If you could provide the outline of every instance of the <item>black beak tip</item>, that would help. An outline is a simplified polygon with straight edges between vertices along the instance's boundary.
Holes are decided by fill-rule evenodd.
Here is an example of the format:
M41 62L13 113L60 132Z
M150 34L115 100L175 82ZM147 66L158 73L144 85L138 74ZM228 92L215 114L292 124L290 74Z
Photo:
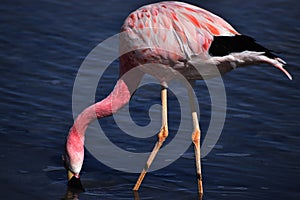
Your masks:
M68 188L74 190L78 191L79 192L84 192L84 189L81 182L80 178L76 178L74 175L68 182Z

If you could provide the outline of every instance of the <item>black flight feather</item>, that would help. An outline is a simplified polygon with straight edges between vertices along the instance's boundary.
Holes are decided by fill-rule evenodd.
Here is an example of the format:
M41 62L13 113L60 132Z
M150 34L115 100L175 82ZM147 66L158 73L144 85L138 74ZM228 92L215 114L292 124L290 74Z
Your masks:
M265 52L263 55L273 59L277 57L277 56L272 53L272 51L266 48L259 44L252 38L248 36L242 35L236 35L234 36L214 36L214 39L209 49L209 54L213 56L225 56L231 53L235 53L240 52L247 51Z

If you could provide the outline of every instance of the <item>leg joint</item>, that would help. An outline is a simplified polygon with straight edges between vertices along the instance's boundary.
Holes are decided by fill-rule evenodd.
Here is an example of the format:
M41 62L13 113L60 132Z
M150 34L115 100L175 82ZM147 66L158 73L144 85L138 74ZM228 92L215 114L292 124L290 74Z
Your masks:
M158 134L158 138L160 142L164 142L165 140L168 136L168 127L167 126L163 126Z
M200 143L200 130L194 130L194 132L192 134L192 140L194 144L199 143Z

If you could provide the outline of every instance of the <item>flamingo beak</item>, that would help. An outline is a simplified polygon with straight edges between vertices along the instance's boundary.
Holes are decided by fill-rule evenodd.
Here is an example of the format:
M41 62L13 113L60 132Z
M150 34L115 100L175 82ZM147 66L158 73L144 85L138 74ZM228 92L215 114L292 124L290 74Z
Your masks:
M68 180L69 182L71 180L74 175L75 177L75 174L69 170L67 170L67 174Z
M68 170L67 172L68 182L68 186L73 189L77 190L84 191L84 189L81 182L79 175L73 173L72 171Z

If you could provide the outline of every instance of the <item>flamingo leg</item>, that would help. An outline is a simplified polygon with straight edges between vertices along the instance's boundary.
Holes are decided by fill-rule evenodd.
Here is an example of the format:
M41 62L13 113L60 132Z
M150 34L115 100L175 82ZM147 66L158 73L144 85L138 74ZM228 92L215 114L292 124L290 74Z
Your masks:
M194 97L192 91L189 91L189 97L191 110L192 114L193 126L194 129L192 135L192 141L194 144L194 148L196 164L196 168L198 187L198 191L200 198L201 199L202 199L203 193L202 176L201 169L201 160L200 141L201 133L199 125L199 123L196 110L195 107L195 102Z
M147 161L145 166L140 175L133 189L134 191L138 191L139 188L149 168L157 154L159 150L163 144L168 135L168 131L167 114L167 88L163 86L161 91L162 109L162 126L159 133L158 134L158 140L155 145Z

